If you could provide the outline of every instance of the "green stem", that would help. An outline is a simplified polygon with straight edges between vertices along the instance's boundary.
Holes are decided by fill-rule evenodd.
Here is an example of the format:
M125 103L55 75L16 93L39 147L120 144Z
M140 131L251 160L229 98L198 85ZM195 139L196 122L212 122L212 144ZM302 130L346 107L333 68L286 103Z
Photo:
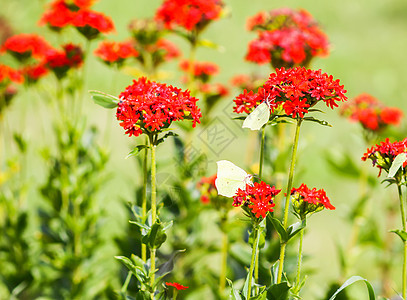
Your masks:
M304 229L301 229L300 234L299 248L298 253L297 272L295 284L295 294L298 295L300 290L299 285L300 285L301 273L302 256L303 244Z
M145 148L145 150L143 162L143 180L142 201L142 217L143 221L145 220L147 213L147 191L148 171L147 165L148 157L148 148ZM141 257L144 262L148 261L147 260L147 249L146 244L142 243L141 246ZM148 143L147 139L146 141L146 145Z
M178 294L178 290L175 288L174 287L173 300L176 300Z
M263 126L262 128L261 143L260 153L259 170L259 179L262 180L263 163L264 157L264 151L265 133L265 127L267 126Z
M404 248L402 278L402 295L403 299L406 299L407 276L407 241L404 241ZM405 233L406 231L406 221L405 212L404 201L402 195L402 191L400 182L396 185L398 186L398 191L400 203L401 216L402 220L402 228Z
M293 181L295 164L297 150L300 130L301 122L302 124L302 119L297 119L297 122L293 146L289 175L287 187L284 211L284 216L283 223L284 229L287 229L290 195ZM278 272L277 283L281 283L285 254L286 246L286 242L280 244L280 249L279 268Z
M151 199L152 221L152 225L156 223L156 213L157 215L156 208L156 153L156 146L154 140L155 136L154 135L150 137L151 159ZM152 287L154 285L155 277L155 267L156 249L150 249L150 283ZM154 295L155 289L153 289L152 298L153 299L154 299Z
M219 283L219 291L222 295L223 294L226 284L227 261L228 245L228 237L225 231L224 227L227 220L227 213L221 218L222 238L221 259L221 267Z
M129 271L125 281L121 289L121 295L123 300L126 300L127 299L126 295L127 297L127 289L131 279L132 275L131 271Z
M196 52L196 45L197 38L194 33L191 34L195 36L192 36L191 39L191 46L189 58L188 82L188 88L191 92L191 95L195 95L196 89L195 84L194 67Z
M251 296L251 288L252 284L253 272L254 267L257 254L258 245L259 243L259 239L260 235L258 226L256 225L253 229L255 234L254 235L255 239L255 243L253 246L252 250L251 261L249 270L248 293L247 298L248 300Z

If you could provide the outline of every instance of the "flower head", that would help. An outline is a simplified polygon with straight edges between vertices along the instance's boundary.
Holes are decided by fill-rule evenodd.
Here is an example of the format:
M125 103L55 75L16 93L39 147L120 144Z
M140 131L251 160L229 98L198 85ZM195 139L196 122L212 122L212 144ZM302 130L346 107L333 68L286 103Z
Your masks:
M76 27L79 32L89 40L93 39L99 36L100 33L111 33L114 29L114 25L112 20L108 17L102 13L90 10L79 10L75 15L72 21L72 25Z
M121 100L118 106L116 116L119 121L121 126L126 130L126 134L137 136L143 133L151 133L158 132L167 127L174 121L181 120L185 118L192 119L194 128L200 121L201 113L198 107L196 106L197 98L191 96L189 91L182 91L181 89L168 85L147 80L144 76L134 81L132 85L128 86L119 96Z
M178 283L174 282L172 283L167 282L165 283L167 286L171 286L177 289L178 290L184 290L188 288L187 286L184 286Z
M40 78L48 74L48 70L44 64L45 63L38 63L36 64L27 66L21 69L21 73L29 83L33 83L37 82Z
M33 57L37 59L42 59L46 54L52 48L45 39L38 35L34 34L27 34L23 33L21 34L13 35L7 39L1 49L2 51L6 51L8 52L21 61Z
M276 73L271 73L269 79L259 88L257 93L245 91L234 99L235 104L234 109L235 113L240 113L244 112L249 113L258 105L266 99L272 113L276 110L282 110L284 114L292 118L302 118L310 111L308 110L322 100L328 107L333 108L338 106L337 102L346 101L347 97L345 95L346 91L338 80L334 80L332 75L328 75L320 70L312 70L301 67L289 69L284 68L276 69Z
M243 91L244 90L253 90L257 89L262 85L263 81L260 76L258 76L254 74L249 75L243 74L239 74L234 76L230 79L230 84L239 88Z
M203 204L207 204L211 202L214 198L218 197L218 194L216 189L215 182L217 176L216 174L209 177L202 177L200 181L197 183L197 187L201 194L201 195L200 199Z
M190 62L187 60L185 60L180 63L180 67L184 72L188 72L193 71L193 75L199 80L205 83L208 82L211 77L211 76L215 75L219 72L219 68L215 63L209 62L194 62L192 68Z
M241 206L251 216L257 218L264 218L268 212L272 212L275 205L273 201L275 197L281 190L277 190L274 186L272 187L261 180L260 184L256 182L252 185L247 184L245 190L239 188L236 194L233 198L233 206L237 207Z
M12 68L6 65L0 64L0 87L5 87L9 85L9 83L13 82L18 83L22 83L24 82L24 78L19 71L15 70Z
M248 20L248 30L258 30L258 37L249 43L249 48L245 59L259 64L270 63L276 68L299 66L299 65L306 66L313 57L328 54L328 43L326 35L322 32L317 23L307 11L303 10L296 11L288 8L283 8L267 12L261 12Z
M68 70L74 68L78 68L82 65L83 61L83 51L79 46L71 44L67 44L63 46L63 50L58 50L54 49L49 52L45 60L45 66L55 73L55 74L59 79L63 78L67 74Z
M148 45L155 44L162 36L164 32L164 25L162 21L151 18L145 19L136 19L132 21L129 25L129 29L131 32L134 38L139 44L144 45Z
M57 0L52 2L50 6L44 13L41 18L39 22L40 25L48 25L52 30L59 31L63 28L71 24L77 12L72 11L65 2L64 0Z
M366 153L362 156L362 160L365 161L371 158L373 166L378 167L380 171L378 176L380 176L382 170L384 170L388 173L393 162L397 156L402 153L407 153L407 138L401 141L398 141L391 143L387 137L386 139L379 144L367 149ZM395 175L396 177L405 174L405 168L407 165L407 160L402 164L403 168L400 168Z
M175 26L179 26L184 28L188 31L196 30L198 32L205 28L210 21L219 18L221 13L223 4L221 0L165 0L161 7L157 10L155 19L164 22L166 28L171 29Z
M324 208L334 210L335 208L330 202L329 198L326 196L326 192L322 189L317 190L316 188L310 189L305 184L301 184L300 188L292 188L291 193L291 197L295 214L301 219L304 219L306 215L314 213L323 210Z
M167 61L171 60L180 56L180 50L178 49L176 45L169 41L164 39L159 39L156 43L145 46L145 50L149 52L152 58L152 63L155 68ZM143 57L139 55L138 60L140 60L143 64Z
M105 40L100 43L98 47L95 51L94 54L107 64L111 64L115 63L119 65L122 64L125 59L138 56L138 52L136 51L132 42L130 41L118 42Z
M397 108L387 107L374 97L365 93L360 95L353 99L353 101L347 103L341 107L341 114L345 116L349 117L350 120L360 122L360 123L364 129L372 131L379 131L385 128L389 125L398 125L400 122L403 115L402 111Z

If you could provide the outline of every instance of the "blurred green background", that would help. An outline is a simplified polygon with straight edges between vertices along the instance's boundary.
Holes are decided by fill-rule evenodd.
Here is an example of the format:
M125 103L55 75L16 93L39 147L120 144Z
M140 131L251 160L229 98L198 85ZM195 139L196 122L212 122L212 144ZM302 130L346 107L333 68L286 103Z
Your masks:
M220 66L220 73L215 80L228 84L231 77L238 73L260 73L266 78L271 69L267 66L259 66L243 61L248 42L256 36L249 32L245 29L246 19L260 11L282 7L303 8L309 11L320 24L328 36L331 44L329 57L314 59L312 68L321 69L339 79L348 91L349 99L363 92L370 93L389 106L397 106L407 114L407 0L373 1L368 0L310 1L224 0L228 13L223 19L212 23L204 33L204 37L220 45L221 51L207 48L198 49L197 60L213 61ZM361 163L360 158L366 149L361 134L361 128L338 115L338 110L333 111L323 108L327 113L321 117L332 124L331 128L306 123L302 128L296 182L295 186L303 182L310 186L324 188L337 210L321 213L311 218L305 238L305 253L310 256L304 264L315 271L309 277L303 299L318 299L330 280L337 279L339 275L335 242L347 244L350 225L345 219L351 205L358 197L358 182L333 173L326 162L326 154L328 150L339 156L345 152L350 153L361 168L367 168L371 174L376 174L369 162ZM108 166L109 180L103 190L104 205L109 213L106 219L106 238L127 222L118 198L131 198L135 184L142 181L135 164L124 159L134 142L126 136L114 118L114 112L97 106L90 99L85 99L84 111L90 124L95 124L102 133L101 143L112 153ZM9 128L22 133L33 146L27 164L32 187L44 183L44 168L40 153L41 148L50 141L52 124L42 124L49 121L46 105L40 97L22 91L7 112L7 121ZM61 41L47 29L36 25L48 1L30 0L0 0L0 15L7 19L15 32L36 33L43 35L56 46ZM107 39L122 40L129 36L127 25L133 18L152 17L161 1L131 0L99 0L93 8L113 18L117 33L109 35ZM98 61L95 57L90 57L86 89L97 89L116 95L132 82L131 74L118 74ZM207 176L215 173L217 160L226 159L238 163L244 160L247 141L247 132L236 129L237 138L219 155L210 152ZM356 264L357 274L370 280L376 286L377 271L371 264L376 259L374 251L366 251ZM393 190L378 186L369 205L370 211L380 220L384 202L396 197ZM180 73L175 62L170 62L163 67L169 73L166 82L180 86ZM238 93L232 89L230 95L218 105L218 114L222 116L223 110ZM182 49L184 55L188 58L188 45L177 36L167 36ZM163 148L158 151L159 160L165 162L171 154ZM38 191L31 188L29 201L36 202L39 196ZM398 129L399 136L404 137L407 133L405 120ZM112 248L107 247L106 257L117 255ZM394 270L397 285L401 270ZM382 226L380 234L386 235L388 230ZM166 165L162 171L171 170L171 165ZM92 50L98 45L94 41ZM196 132L203 129L198 126Z

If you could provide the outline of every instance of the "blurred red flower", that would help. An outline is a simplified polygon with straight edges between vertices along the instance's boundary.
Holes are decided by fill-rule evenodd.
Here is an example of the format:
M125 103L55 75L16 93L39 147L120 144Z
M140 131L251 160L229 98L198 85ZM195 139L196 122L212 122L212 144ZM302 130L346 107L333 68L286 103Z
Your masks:
M94 54L107 64L116 63L122 63L126 58L139 56L137 51L136 51L132 42L128 41L121 42L109 41L106 40L101 42L98 47L94 52Z
M0 85L5 86L6 86L11 82L19 83L23 83L24 82L24 78L19 71L15 70L12 68L6 65L0 64Z
M173 121L182 120L185 118L192 119L194 128L200 122L201 114L200 109L196 106L197 98L191 96L189 91L182 91L181 89L168 85L147 80L144 76L134 81L132 85L128 86L119 96L121 100L118 106L116 116L119 121L121 126L126 130L126 134L137 136L143 133L150 134L168 127Z
M252 186L247 183L245 191L239 188L236 194L233 198L233 206L237 207L242 206L252 213L256 218L264 218L268 212L273 212L273 208L275 205L273 201L275 197L281 190L277 190L274 186L272 187L264 182L262 181L259 183L255 182Z
M76 27L79 32L85 36L89 40L96 38L100 33L108 33L114 31L114 26L113 21L102 13L89 10L79 10L75 15L72 21L72 25Z
M36 82L42 77L49 73L47 68L46 68L44 63L37 63L39 64L30 65L25 67L21 69L21 74L26 78L27 82L35 83Z
M158 9L155 16L156 20L164 22L165 26L169 29L172 29L175 25L180 26L189 31L195 30L198 31L202 30L211 21L219 18L222 10L223 4L221 0L165 0L163 4Z
M75 16L75 12L70 9L67 5L64 0L56 0L50 4L50 7L43 14L39 22L40 25L48 25L51 29L59 31L64 27L70 25Z
M48 52L48 54L45 60L45 66L55 73L56 76L60 79L64 77L69 69L73 68L77 68L81 66L83 62L83 58L84 58L82 49L78 45L68 44L63 46L63 50L58 50L54 49Z
M195 77L205 83L209 81L210 77L217 74L219 72L219 68L215 63L209 62L194 62L192 68L189 61L185 60L181 62L179 66L181 70L188 73L192 71L194 76Z
M373 131L377 131L381 130L385 128L389 125L398 125L400 122L403 115L402 111L397 108L387 107L383 104L377 99L369 94L363 93L356 97L352 101L345 104L341 107L341 114L345 116L349 117L350 120L360 122L363 128Z
M1 49L3 51L7 51L18 59L23 60L33 57L39 59L45 57L46 53L52 48L44 38L36 34L27 34L23 33L21 34L13 35L6 40Z
M172 283L166 282L167 287L168 286L171 286L177 289L178 290L184 290L188 288L187 286L184 286L178 283L174 282Z

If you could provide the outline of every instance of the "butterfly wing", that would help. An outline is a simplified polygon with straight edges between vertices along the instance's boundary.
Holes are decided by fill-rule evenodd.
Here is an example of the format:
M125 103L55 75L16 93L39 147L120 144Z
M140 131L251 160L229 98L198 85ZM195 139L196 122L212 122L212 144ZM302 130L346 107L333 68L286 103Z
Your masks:
M218 195L220 195L228 197L233 197L236 193L239 188L241 189L245 189L246 185L245 181L241 181L225 178L217 178L215 181L215 185L217 189L218 193Z
M265 124L269 121L270 115L270 111L269 107L266 102L263 102L254 109L247 117L244 121L242 127L243 128L248 128L252 130L258 130Z
M215 181L215 185L217 189L219 195L222 195L228 197L233 197L239 188L244 189L246 185L245 179L248 177L248 174L242 169L235 165L229 161L225 160L222 160L217 162L218 169L217 174L217 178Z

